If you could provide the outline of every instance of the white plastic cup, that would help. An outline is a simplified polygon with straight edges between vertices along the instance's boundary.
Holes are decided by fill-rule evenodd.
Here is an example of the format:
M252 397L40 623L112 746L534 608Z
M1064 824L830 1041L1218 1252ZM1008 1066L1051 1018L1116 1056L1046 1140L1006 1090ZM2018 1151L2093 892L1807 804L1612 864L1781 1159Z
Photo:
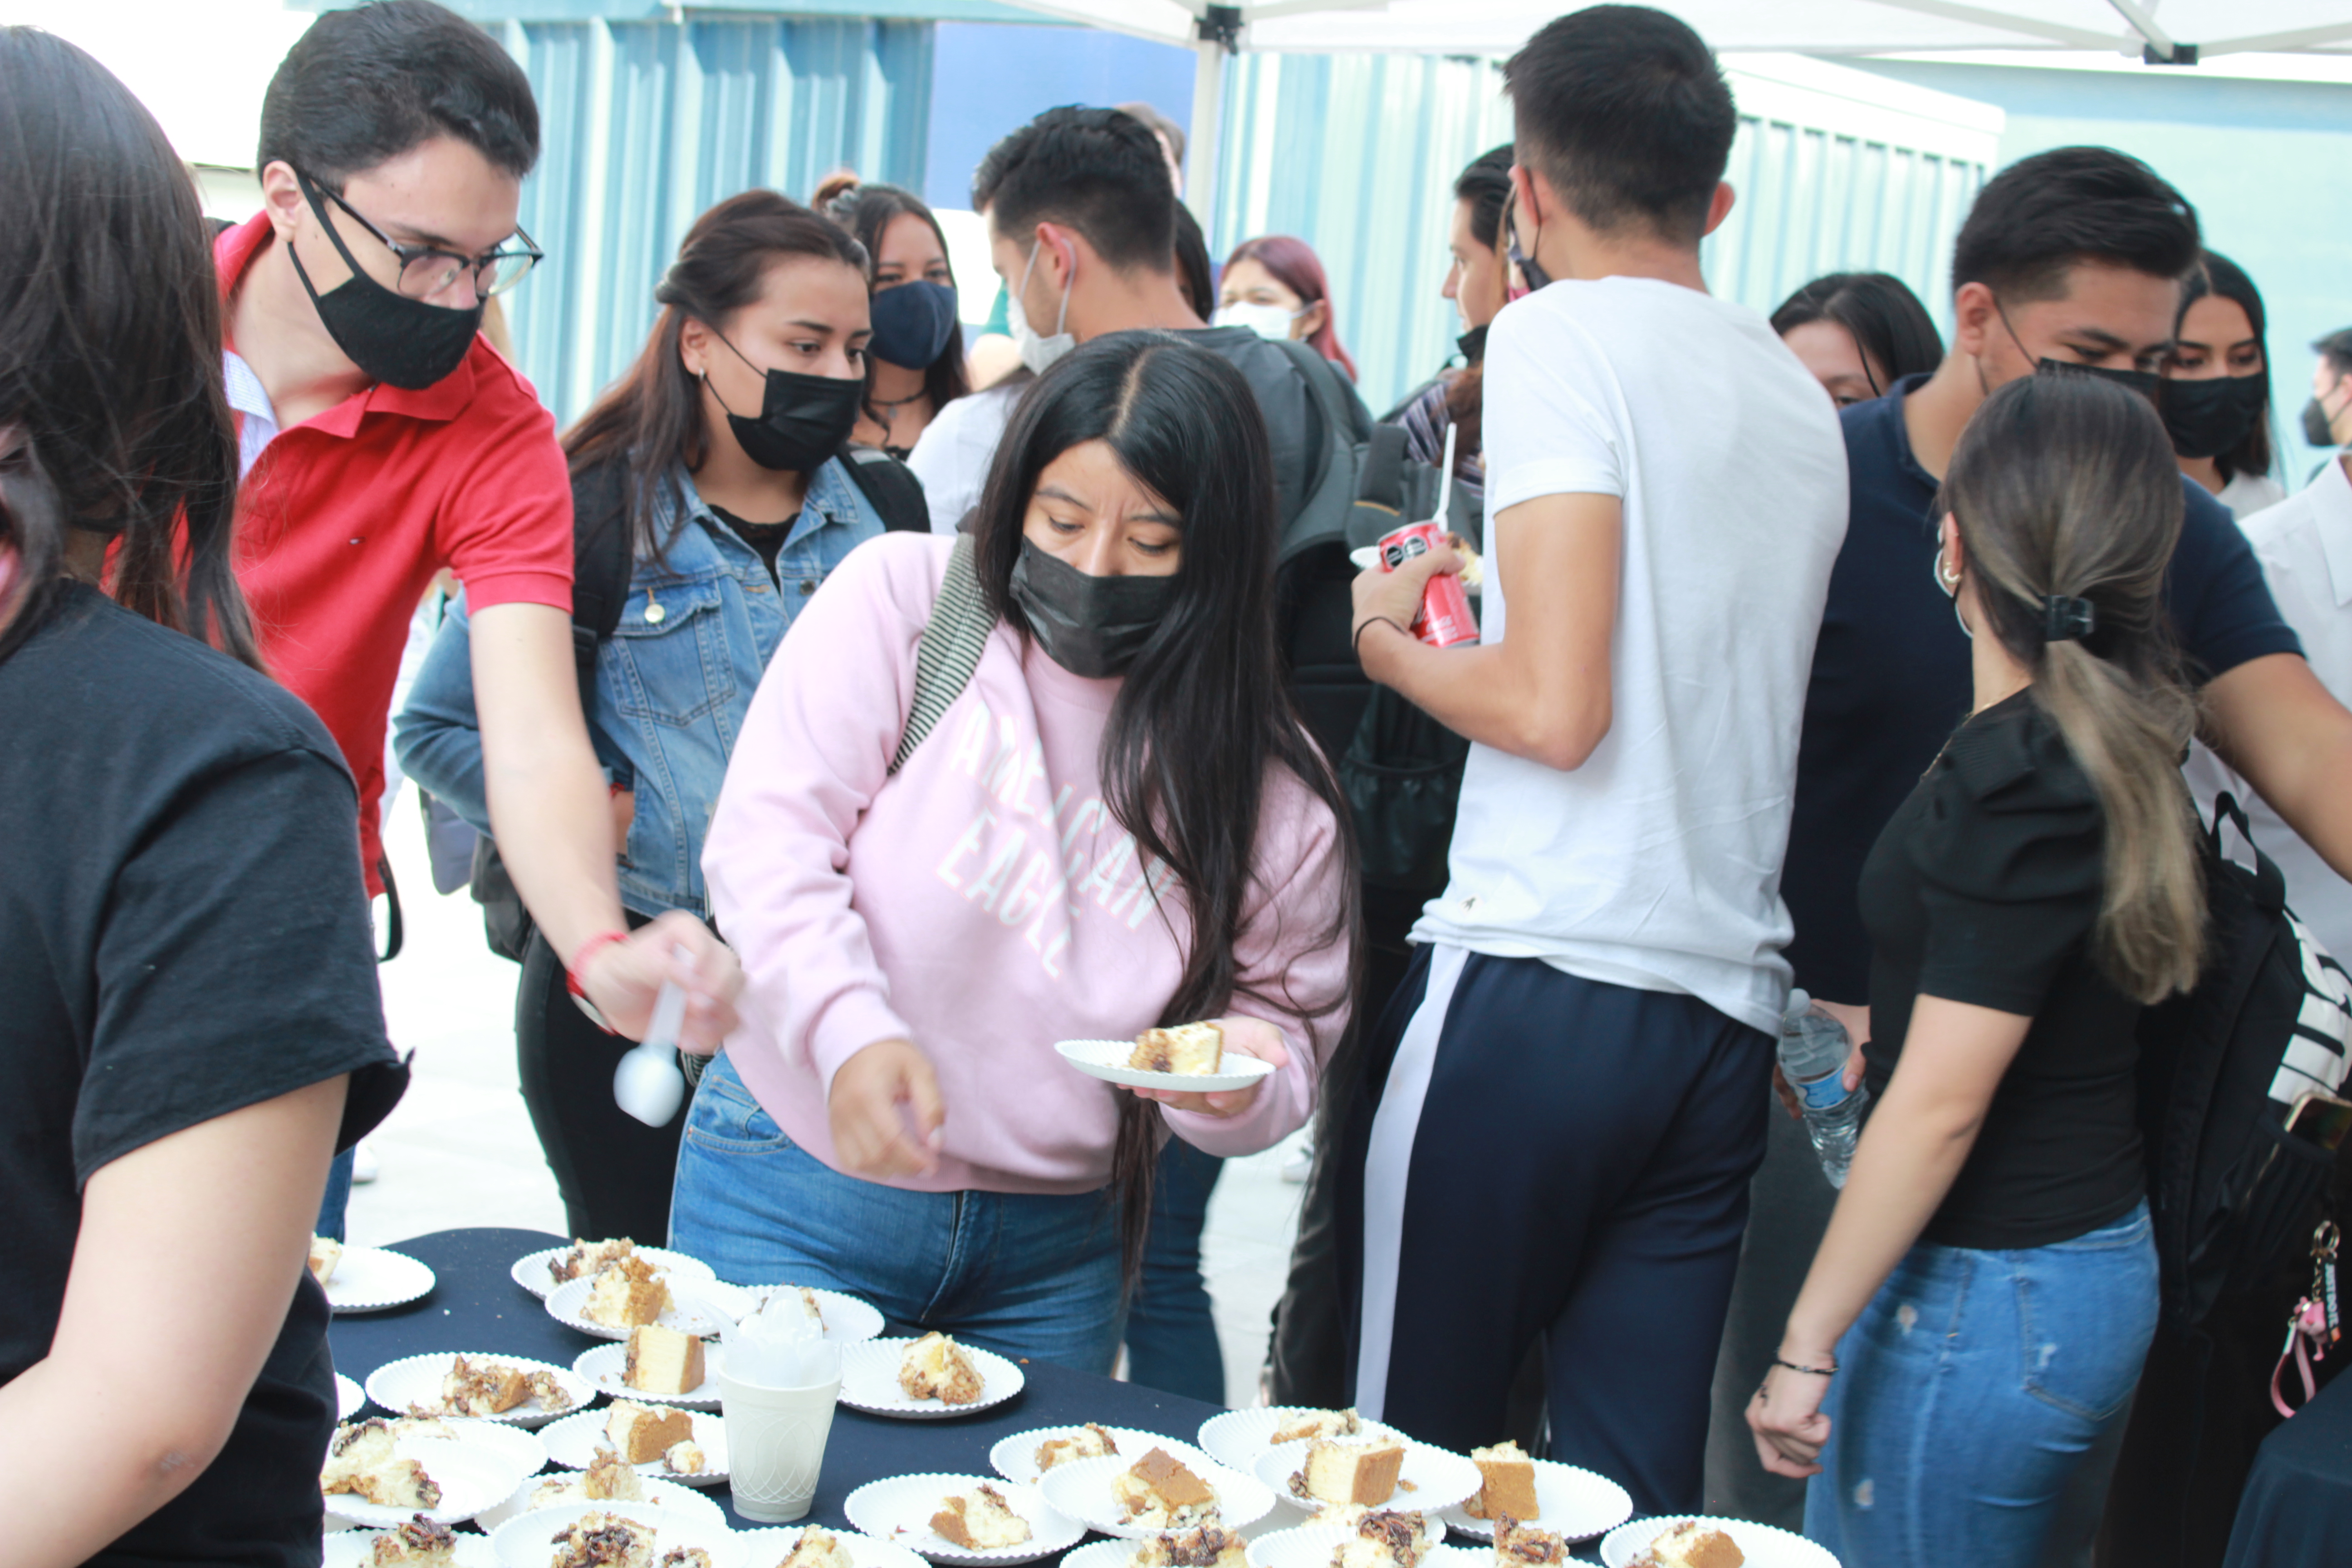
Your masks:
M722 1366L712 1373L720 1392L734 1510L746 1518L764 1523L789 1523L804 1518L811 1510L840 1389L839 1375L823 1383L785 1389L740 1382Z

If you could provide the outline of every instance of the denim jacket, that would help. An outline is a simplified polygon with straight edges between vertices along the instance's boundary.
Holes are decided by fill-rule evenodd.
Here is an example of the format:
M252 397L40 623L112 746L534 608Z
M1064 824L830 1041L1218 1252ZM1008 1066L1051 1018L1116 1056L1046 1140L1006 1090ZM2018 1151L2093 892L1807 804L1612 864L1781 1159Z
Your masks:
M836 458L814 472L800 517L778 555L776 584L757 552L709 510L681 468L656 501L656 533L669 540L659 562L639 552L620 624L599 648L589 731L597 755L614 786L635 791L635 814L617 868L620 897L626 908L649 916L672 909L708 913L699 855L728 763L751 696L790 625L818 584L856 545L883 531L881 518ZM489 830L470 660L468 617L461 596L439 630L394 726L396 755L403 770L478 829ZM669 534L682 502L686 524Z

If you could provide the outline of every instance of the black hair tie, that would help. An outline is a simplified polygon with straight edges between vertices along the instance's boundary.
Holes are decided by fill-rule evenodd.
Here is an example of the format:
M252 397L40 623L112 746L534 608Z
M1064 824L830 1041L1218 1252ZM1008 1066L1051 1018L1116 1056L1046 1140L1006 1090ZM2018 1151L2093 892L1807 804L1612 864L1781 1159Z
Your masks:
M2095 605L2086 598L2053 595L2044 598L2043 635L2047 643L2087 638L2096 630L2097 620Z

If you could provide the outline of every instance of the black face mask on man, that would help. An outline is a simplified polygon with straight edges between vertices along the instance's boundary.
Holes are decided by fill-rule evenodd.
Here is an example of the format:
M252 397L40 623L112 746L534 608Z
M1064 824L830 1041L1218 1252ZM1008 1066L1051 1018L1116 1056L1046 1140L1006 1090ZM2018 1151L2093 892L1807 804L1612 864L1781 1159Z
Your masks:
M1176 576L1093 575L1076 569L1024 538L1008 584L1011 597L1020 607L1038 645L1055 662L1072 674L1089 679L1123 675L1164 618L1174 598Z
M734 413L712 387L712 395L727 413L730 427L746 456L764 469L810 473L838 454L855 427L865 387L863 377L831 377L770 369L762 371L764 381L761 412L756 419ZM752 368L761 369L714 328L713 334Z
M1995 299L1996 310L2011 338L2021 354L2032 362L2035 374L2053 376L2081 376L2105 380L2155 403L2162 384L2162 378L2154 372L2117 369L2074 361L2033 356L2010 322L2004 307ZM1981 389L1989 395L1991 388L1984 374L1981 358L1976 363Z
M2314 395L2302 410L2300 423L2306 445L2319 448L2331 448L2339 445L2334 433L2333 421L2324 398ZM2345 382L2339 381L2334 391L2345 391Z
M2214 458L2237 447L2267 409L2266 378L2260 374L2199 379L2164 379L2158 405L2177 456L2192 459Z
M352 273L348 280L321 295L312 285L296 247L289 243L286 252L331 340L352 364L372 380L405 390L422 390L447 377L462 363L480 326L486 302L478 298L471 310L453 309L406 297L377 281L362 268L326 213L325 204L308 177L300 177L301 187L325 234Z

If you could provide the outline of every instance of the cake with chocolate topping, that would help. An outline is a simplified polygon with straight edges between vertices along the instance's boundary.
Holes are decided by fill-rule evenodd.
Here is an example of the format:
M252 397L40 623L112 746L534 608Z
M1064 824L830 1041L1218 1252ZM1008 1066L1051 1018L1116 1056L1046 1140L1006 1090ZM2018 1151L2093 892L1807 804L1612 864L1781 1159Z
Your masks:
M1202 1022L1170 1027L1154 1027L1139 1035L1127 1065L1131 1069L1190 1075L1215 1074L1222 1061L1222 1028L1214 1023Z
M1213 1522L1185 1531L1162 1533L1140 1542L1129 1562L1129 1568L1245 1568L1246 1552L1241 1537Z
M375 1537L370 1547L370 1568L455 1568L455 1536L451 1530L419 1514L402 1525Z

